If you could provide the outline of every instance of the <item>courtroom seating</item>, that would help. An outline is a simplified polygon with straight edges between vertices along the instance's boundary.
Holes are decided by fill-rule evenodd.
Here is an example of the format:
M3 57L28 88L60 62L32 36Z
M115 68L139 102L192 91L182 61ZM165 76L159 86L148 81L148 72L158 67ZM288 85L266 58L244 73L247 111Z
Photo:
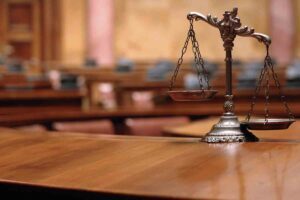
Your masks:
M206 88L207 87L207 83L204 81L200 81L199 78L200 78L197 74L191 73L184 75L184 88L188 90L196 90L200 89L200 84L204 87Z
M21 73L7 73L1 76L1 81L5 82L6 83L12 83L20 81L24 82L27 81L25 74Z
M119 60L116 67L116 72L124 73L127 72L132 72L134 67L134 62L132 60L124 58L123 58Z
M287 87L300 87L300 59L295 59L292 64L287 67L286 71Z
M77 132L84 133L103 134L114 134L114 128L113 123L109 120L94 120L90 121L86 121L66 122L54 122L52 128L57 131L66 132Z
M93 68L98 66L98 64L96 60L92 58L86 58L84 61L84 66L88 68Z
M168 77L167 75L172 72L175 66L176 65L172 62L167 60L159 60L155 65L155 66L148 69L146 77L148 81L160 81L164 80Z
M146 136L162 136L164 127L168 126L172 126L183 125L189 123L189 118L187 117L158 117L156 118L129 118L125 120L125 124L127 129L128 129L129 134L133 135Z
M0 89L13 90L19 90L38 89L49 89L51 88L51 84L49 80L46 77L42 76L29 76L24 73L9 73L2 75L0 78Z
M219 64L216 62L211 61L207 60L204 60L204 66L207 72L209 77L213 77L218 70L219 68ZM194 69L196 68L195 63L194 61L192 64L192 68ZM203 74L202 69L199 69L201 70L201 74L202 72Z
M264 65L265 64L259 61L255 61L245 64L246 65L242 67L242 70L238 77L238 82L237 87L240 88L251 88L255 87L256 83L256 81L258 78L261 70Z
M62 73L60 76L60 80L61 88L59 89L78 89L78 76L73 75L69 74Z
M45 126L38 124L32 124L34 125L21 126L15 127L15 129L23 131L32 132L43 132L47 131L47 128Z
M12 59L14 60L9 60L7 64L7 69L9 72L16 73L20 73L25 71L25 68L23 64L17 59Z
M243 61L239 59L232 59L232 64L233 68L241 68L239 67L243 66Z

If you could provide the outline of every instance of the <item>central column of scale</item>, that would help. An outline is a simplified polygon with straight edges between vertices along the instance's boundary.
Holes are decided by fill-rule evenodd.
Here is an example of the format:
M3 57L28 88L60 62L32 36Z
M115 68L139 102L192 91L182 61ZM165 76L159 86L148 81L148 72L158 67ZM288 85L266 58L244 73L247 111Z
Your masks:
M232 54L230 49L229 49L227 50L226 51L226 56L225 60L226 64L226 95L232 95Z
M234 107L232 89L232 49L233 43L229 46L225 46L225 42L224 41L224 45L226 53L225 64L226 62L226 83L225 81L226 88L226 92L224 106L224 115L234 115Z
M259 140L255 136L246 129L242 127L237 117L234 113L234 106L232 88L232 51L234 44L233 42L236 36L236 34L232 23L223 22L219 24L219 28L220 32L223 42L223 46L226 53L225 61L226 65L226 90L225 99L223 107L224 108L224 112L219 121L219 122L212 127L211 131L204 136L203 141L210 143L227 142L234 142L255 141Z

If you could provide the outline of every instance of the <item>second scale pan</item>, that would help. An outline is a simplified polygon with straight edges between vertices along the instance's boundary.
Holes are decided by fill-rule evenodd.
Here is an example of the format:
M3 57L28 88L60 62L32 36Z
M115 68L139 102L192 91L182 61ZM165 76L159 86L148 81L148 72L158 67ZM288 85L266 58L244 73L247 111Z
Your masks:
M264 119L254 119L247 121L243 121L242 124L246 126L248 129L253 130L275 130L288 129L291 124L296 121L294 119L282 118L273 118L267 119L267 120L263 118Z
M210 100L216 95L218 91L216 90L174 90L172 91L168 91L169 96L175 101L206 101Z

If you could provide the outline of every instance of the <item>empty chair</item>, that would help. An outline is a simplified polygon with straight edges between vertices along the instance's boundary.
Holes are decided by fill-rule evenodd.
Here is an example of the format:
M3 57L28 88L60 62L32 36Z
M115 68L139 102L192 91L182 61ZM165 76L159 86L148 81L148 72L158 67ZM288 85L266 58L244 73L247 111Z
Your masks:
M159 69L159 71L164 72L172 72L175 66L175 65L172 61L166 60L161 60L157 62L155 66L155 68Z
M184 85L185 89L190 90L199 90L200 88L200 84L205 88L207 88L207 83L204 81L199 81L199 78L197 74L189 73L184 76Z
M14 60L10 60L7 64L7 68L8 72L15 73L20 73L25 71L24 65L21 63L22 62L16 59L12 59Z
M185 124L189 122L189 118L187 117L158 117L156 118L135 118L137 119L132 118L126 119L125 122L126 126L129 131L130 135L149 136L163 136L163 131L162 133L163 127L175 125L173 126L181 125Z
M119 60L116 67L116 71L122 73L131 72L133 70L134 66L134 64L132 60L124 58L123 58Z
M53 129L58 131L69 132L91 133L100 134L114 134L114 128L112 122L109 120L95 120L91 121L87 121L67 122L57 122L53 123Z
M259 61L255 61L253 62L247 63L243 68L241 73L239 74L238 79L238 88L252 88L256 86L256 82L262 69L264 65L265 64Z
M216 62L205 60L204 61L204 68L205 68L209 78L213 77L218 70L219 66L220 65ZM195 73L197 73L196 67L197 67L194 61L191 63L191 67L195 70ZM200 70L200 71L203 75L204 73L202 69L201 66L198 66Z
M237 59L233 59L232 61L232 65L234 68L238 68L242 67L243 63L242 60Z
M78 80L79 80L77 76L76 75L66 74L62 73L60 76L60 84L61 88L59 89L78 89L79 85Z
M93 68L98 66L98 64L96 60L97 59L91 58L86 58L84 61L84 66L88 68Z
M168 73L172 72L175 66L175 64L170 61L166 60L159 60L155 65L155 66L149 69L148 68L147 75L147 80L150 81L161 81L166 79L168 74Z
M291 65L290 64L286 70L287 87L300 87L300 59L295 59L293 63Z

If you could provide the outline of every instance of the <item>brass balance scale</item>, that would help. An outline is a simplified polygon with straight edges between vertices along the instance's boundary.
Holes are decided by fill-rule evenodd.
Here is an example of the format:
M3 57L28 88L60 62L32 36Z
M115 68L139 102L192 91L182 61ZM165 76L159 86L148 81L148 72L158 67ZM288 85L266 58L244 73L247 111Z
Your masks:
M232 11L225 11L221 20L216 17L209 15L206 16L200 13L192 12L187 15L190 25L185 43L173 75L170 82L170 87L168 93L173 100L178 101L207 101L213 99L217 92L217 90L213 90L209 84L208 75L207 71L205 68L203 59L201 55L192 22L201 20L206 22L214 27L218 28L220 32L226 54L225 63L226 61L226 90L223 116L221 116L220 121L212 127L211 131L205 135L201 141L210 143L231 142L235 142L258 141L259 139L248 130L270 130L287 129L295 120L293 115L287 104L285 97L282 93L279 81L277 75L274 70L272 60L269 54L269 47L271 43L270 37L264 34L255 32L253 28L249 28L246 26L242 27L240 20L237 16L238 9L234 7ZM255 38L266 46L266 54L263 67L260 74L249 111L245 120L240 123L234 112L234 106L232 90L232 49L234 45L233 42L236 36L251 37ZM194 57L195 66L197 73L199 84L199 90L172 90L181 65L183 61L183 57L186 51L190 40L191 40ZM270 84L269 84L271 77L274 81L276 87L279 91L280 97L286 111L288 118L270 118L269 110L268 108L270 97L269 93L270 89ZM265 98L265 114L264 118L251 118L257 97L257 96L263 86L264 90Z

